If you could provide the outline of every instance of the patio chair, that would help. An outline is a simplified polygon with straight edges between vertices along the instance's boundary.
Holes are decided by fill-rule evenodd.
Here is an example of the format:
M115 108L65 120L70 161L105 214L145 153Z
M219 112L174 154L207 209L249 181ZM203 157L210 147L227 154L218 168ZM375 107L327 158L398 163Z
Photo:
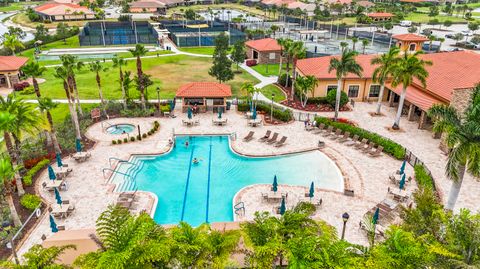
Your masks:
M360 149L365 153L368 153L371 149L375 147L375 143L371 142L365 147L365 146Z
M326 137L327 136L329 136L332 132L334 128L332 127L334 126L328 126L328 127L327 129L323 131L322 135Z
M260 142L264 142L264 141L268 140L271 134L271 131L269 130L267 130L265 134L262 138L259 139Z
M272 144L276 142L279 134L276 132L275 132L272 137L268 140L266 141L268 144Z
M268 200L268 193L261 193L262 197L264 200Z
M340 137L341 137L342 130L340 129L336 129L335 133L332 133L330 137L330 138L334 140Z
M358 149L360 149L366 145L368 141L366 138L364 138L359 142L357 141L356 145L355 143L355 148Z
M136 191L134 192L124 192L119 195L119 198L134 198L136 193Z
M359 135L354 135L354 137L350 140L345 143L345 145L350 146L352 146L356 144L359 138Z
M377 148L369 152L369 155L373 157L375 157L380 156L383 150L383 146L378 146Z
M277 142L276 142L274 146L277 147L282 147L284 145L287 138L288 137L284 136Z
M197 119L194 120L194 125L199 125L200 123L201 122Z
M74 213L73 212L75 209L75 205L74 204L70 204L68 207L67 211L67 215L68 214Z
M254 131L250 131L247 136L246 135L243 139L243 141L248 142L252 140L253 139Z
M348 132L345 132L343 136L339 138L339 142L343 143L343 142L347 141L350 137L350 132L346 131Z
M318 134L322 133L325 127L325 124L324 123L320 123L319 128L318 126L317 130L311 132L314 134Z

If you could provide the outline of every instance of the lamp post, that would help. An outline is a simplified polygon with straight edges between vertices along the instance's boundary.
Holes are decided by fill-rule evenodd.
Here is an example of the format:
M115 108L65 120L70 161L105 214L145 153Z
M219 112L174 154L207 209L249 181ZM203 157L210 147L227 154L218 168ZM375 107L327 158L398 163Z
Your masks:
M156 88L157 94L157 102L158 100L157 107L157 111L159 114L160 110L160 88L158 87Z
M273 124L273 108L274 98L275 94L273 93L272 92L271 101L272 101L271 104L271 115L270 119Z
M341 240L344 240L346 225L347 222L350 216L348 216L350 215L346 212L342 214L343 223L343 227L342 231Z

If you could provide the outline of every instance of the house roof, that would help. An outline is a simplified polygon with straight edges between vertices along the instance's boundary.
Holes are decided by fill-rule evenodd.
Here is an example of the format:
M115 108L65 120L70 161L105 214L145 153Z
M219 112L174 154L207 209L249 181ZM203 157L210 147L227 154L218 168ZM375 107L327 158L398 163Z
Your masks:
M79 13L81 12L85 14L94 14L94 12L86 7L78 5L79 4L66 3L48 2L44 4L36 7L34 9L36 12L51 16L56 15L63 15L72 14L75 12Z
M288 10L289 9L294 9L298 8L302 10L310 11L314 11L315 9L315 4L309 4L301 2L293 2L287 5Z
M411 103L423 110L426 111L435 104L444 104L446 103L422 90L417 88L413 86L407 86L406 100ZM403 90L402 86L392 87L391 83L386 83L385 86L393 91L400 96Z
M480 54L468 51L457 51L453 52L445 52L419 55L424 60L432 61L432 66L427 66L426 69L429 74L426 80L426 91L430 93L436 99L446 102L450 101L452 96L453 90L458 89L473 88L480 80ZM330 59L337 56L326 56L322 57L298 60L296 65L301 74L306 75L312 75L320 79L336 79L334 70L329 73L328 70ZM376 66L371 64L371 60L377 55L358 55L355 60L362 66L363 70L362 78L366 78L371 79ZM421 83L414 81L413 86L418 89L422 89ZM353 74L348 74L345 79L354 79L359 77Z
M357 2L357 5L367 8L369 8L375 6L375 4L369 1L362 0L362 1Z
M130 6L132 8L161 8L165 7L166 4L156 0L139 0L141 1L136 1L131 3Z
M230 85L223 84L215 82L192 82L187 84L183 85L178 89L176 93L176 97L208 97L212 98L219 97L232 97L231 89Z
M281 47L278 43L276 39L270 38L263 38L265 39L252 40L245 42L246 46L254 49L260 52L276 51L280 51Z
M395 16L391 13L384 12L380 12L378 13L371 13L367 14L368 17L377 18L391 17Z
M28 58L27 57L7 56L0 56L0 71L4 72L9 71L16 71L20 69L28 60Z
M326 1L330 4L334 4L349 5L352 3L352 0L328 0Z
M422 36L415 34L409 33L407 34L401 34L393 35L392 37L400 41L419 41L423 42L424 41L428 41L429 39L423 36Z
M261 2L266 5L274 5L279 7L283 5L283 4L287 5L291 3L296 2L296 0L262 0Z

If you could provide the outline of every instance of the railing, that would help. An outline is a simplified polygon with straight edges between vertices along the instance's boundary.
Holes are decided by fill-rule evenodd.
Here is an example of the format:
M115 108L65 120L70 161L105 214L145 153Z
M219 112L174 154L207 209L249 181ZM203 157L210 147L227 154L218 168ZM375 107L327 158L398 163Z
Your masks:
M134 163L130 162L126 160L121 159L114 157L110 157L109 160L109 164L111 168L112 166L112 162L110 161L115 160L117 160L119 162L126 163L134 165L137 165Z
M121 174L128 177L132 178L131 175L121 172L115 170L110 168L104 168L102 169L103 177L106 178L105 173L105 171L111 171L112 173L116 173Z
M105 129L104 124L108 124L107 128L108 127L113 126L113 124L109 123L105 121L106 122L102 121L101 124L102 129Z
M243 214L245 214L245 210L244 203L242 202L240 202L234 205L234 207L235 211L234 211L236 215L239 215L239 213L237 212L242 211L243 211Z
M436 182L431 172L422 160L420 159L413 153L407 149L405 147L405 158L409 164L413 167L416 165L422 165L425 170L430 177L432 178L432 182L433 188L435 192L439 197L439 199L441 195L438 191L438 189L436 185Z

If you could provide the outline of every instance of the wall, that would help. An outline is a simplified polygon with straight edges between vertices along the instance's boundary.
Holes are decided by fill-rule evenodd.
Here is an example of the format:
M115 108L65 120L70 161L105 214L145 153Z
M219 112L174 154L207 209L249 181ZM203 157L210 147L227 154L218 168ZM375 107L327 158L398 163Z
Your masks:
M396 43L397 47L399 47L401 51L409 50L410 44L416 44L415 51L419 51L423 49L422 48L424 42L414 41L399 41Z
M280 51L275 52L271 51L273 52L258 52L259 58L257 59L257 63L262 64L268 63L271 64L275 64L280 63ZM253 59L253 53L254 49L247 47L247 59ZM269 57L270 53L274 53L275 55L275 59L270 59Z
M153 13L157 11L157 8L154 7L150 8L132 8L131 6L130 11L130 12L135 13Z

